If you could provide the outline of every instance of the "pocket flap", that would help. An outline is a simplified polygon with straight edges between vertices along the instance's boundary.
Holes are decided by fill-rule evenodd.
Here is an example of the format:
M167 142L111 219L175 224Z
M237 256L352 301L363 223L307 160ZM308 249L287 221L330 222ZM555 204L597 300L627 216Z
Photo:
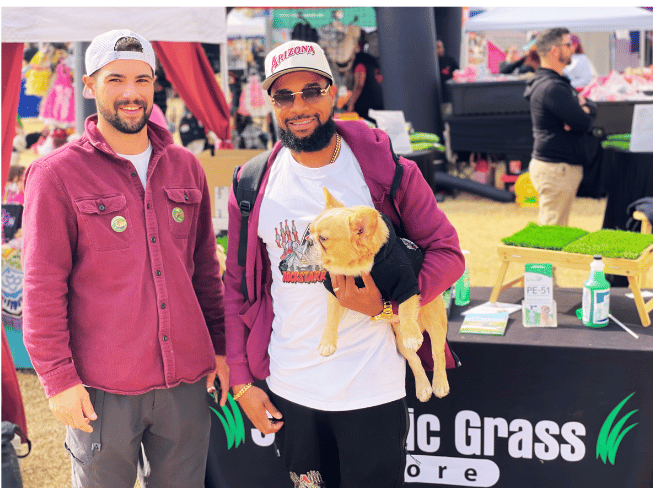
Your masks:
M202 193L199 189L195 188L165 188L164 190L166 193L168 198L172 201L179 203L195 204L200 202L202 198Z
M77 200L75 202L80 212L87 214L102 214L116 212L122 209L126 206L126 197L123 195L110 195L106 196L99 196Z

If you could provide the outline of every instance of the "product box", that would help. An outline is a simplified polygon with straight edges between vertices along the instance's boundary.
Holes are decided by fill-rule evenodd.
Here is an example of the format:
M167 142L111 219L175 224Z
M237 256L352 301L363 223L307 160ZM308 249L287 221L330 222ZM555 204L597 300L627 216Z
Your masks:
M548 327L553 327L557 326L555 303L553 299L553 268L552 264L546 263L525 263L524 286L523 317L523 324L527 327L535 326Z

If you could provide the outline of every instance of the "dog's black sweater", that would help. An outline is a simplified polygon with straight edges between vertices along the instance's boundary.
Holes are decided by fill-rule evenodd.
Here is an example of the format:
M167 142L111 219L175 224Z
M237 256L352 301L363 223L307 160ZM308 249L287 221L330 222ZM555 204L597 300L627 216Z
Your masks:
M381 214L389 230L389 236L387 241L375 256L374 263L371 271L371 275L384 300L391 300L402 303L412 296L420 293L417 279L423 260L423 251L416 245L407 239L398 237L389 218ZM327 271L326 278L323 283L329 292L334 293L332 287L329 273ZM359 288L364 288L362 277L357 276L354 281Z

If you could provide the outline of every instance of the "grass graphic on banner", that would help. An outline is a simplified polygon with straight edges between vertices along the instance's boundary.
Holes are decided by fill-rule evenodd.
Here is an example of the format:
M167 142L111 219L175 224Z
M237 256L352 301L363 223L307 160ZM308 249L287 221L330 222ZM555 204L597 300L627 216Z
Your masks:
M599 456L605 465L608 461L614 466L616 454L620 444L624 437L631 429L635 427L638 423L629 426L622 431L623 426L626 422L638 409L632 411L625 415L613 428L613 423L622 408L625 404L636 392L633 392L614 408L606 419L601 429L597 442L596 455L598 460Z
M223 412L224 416L216 409L212 407L209 407L216 415L223 425L227 439L228 449L231 449L235 445L236 449L240 444L245 442L245 431L243 419L238 405L233 398L231 394L228 394L228 404L231 408L231 410L226 406L221 407ZM216 393L214 397L218 394Z

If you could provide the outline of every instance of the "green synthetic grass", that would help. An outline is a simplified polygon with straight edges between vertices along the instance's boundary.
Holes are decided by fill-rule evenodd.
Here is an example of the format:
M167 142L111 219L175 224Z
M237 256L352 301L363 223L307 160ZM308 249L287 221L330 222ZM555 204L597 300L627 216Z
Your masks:
M525 228L508 237L502 239L502 242L507 245L531 248L554 250L562 250L565 246L589 233L579 228L555 226L548 225L541 226L531 221Z
M620 149L624 150L628 150L630 145L630 133L625 134L616 134L608 135L605 140L601 143L603 148L607 148L611 147Z
M228 237L225 234L224 236L220 236L216 238L217 244L221 244L223 247L226 254L227 248Z
M653 243L653 235L618 230L604 229L587 235L569 244L562 249L565 252L594 255L599 254L604 257L630 259L636 259L641 255L642 251Z

